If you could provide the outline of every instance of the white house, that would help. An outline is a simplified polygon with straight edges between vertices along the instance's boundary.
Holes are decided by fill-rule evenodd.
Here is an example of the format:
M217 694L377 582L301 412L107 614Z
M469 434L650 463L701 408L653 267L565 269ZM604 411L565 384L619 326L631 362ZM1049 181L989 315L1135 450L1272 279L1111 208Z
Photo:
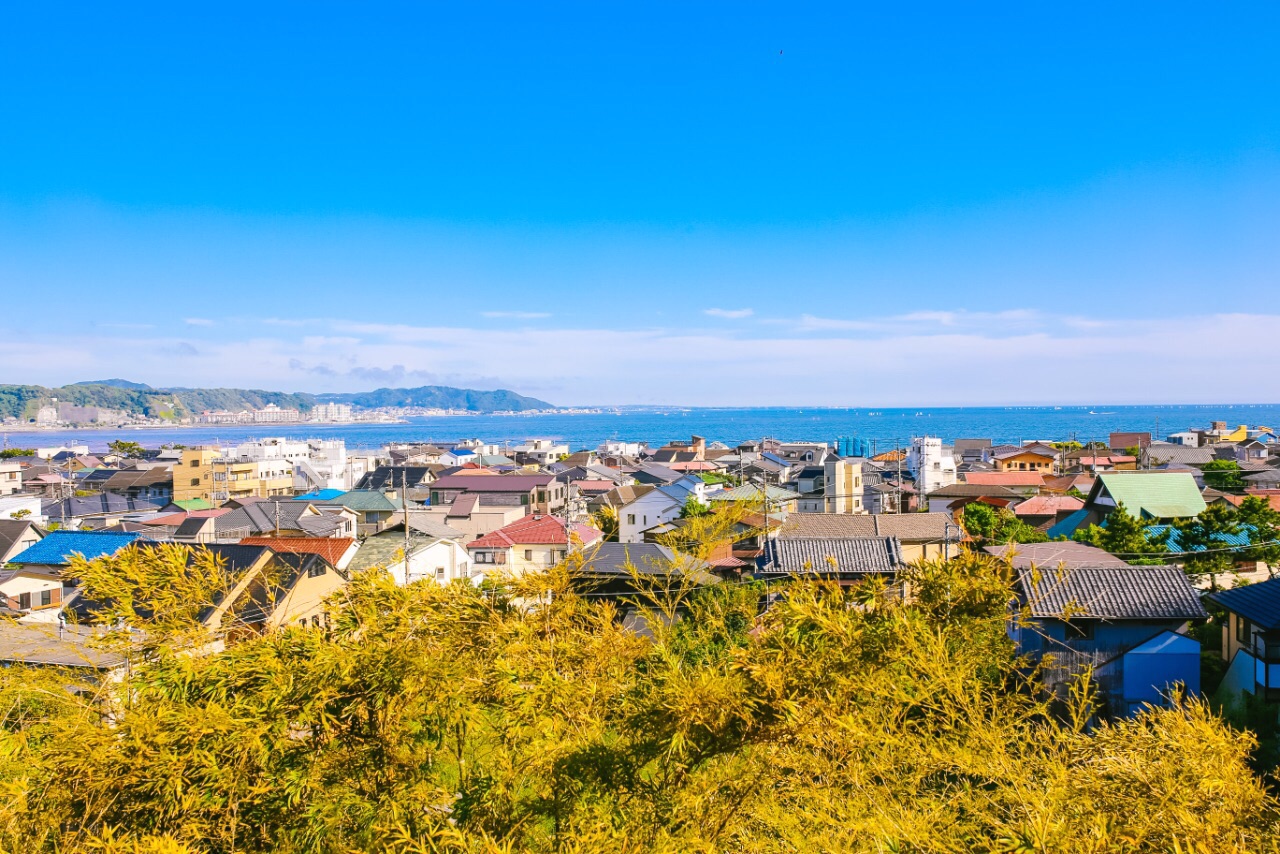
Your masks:
M708 504L707 498L711 491L699 477L687 476L671 484L656 487L639 496L629 503L618 508L619 532L619 543L639 543L644 541L644 531L678 518L686 503L691 497L700 503Z
M22 491L22 466L17 462L0 461L0 496L8 495Z
M19 519L30 521L42 526L46 525L48 520L42 511L42 499L41 495L19 494L0 496L0 520Z
M957 482L957 469L953 454L944 452L941 439L936 437L914 437L906 458L907 469L915 479L917 492L922 495L926 495Z

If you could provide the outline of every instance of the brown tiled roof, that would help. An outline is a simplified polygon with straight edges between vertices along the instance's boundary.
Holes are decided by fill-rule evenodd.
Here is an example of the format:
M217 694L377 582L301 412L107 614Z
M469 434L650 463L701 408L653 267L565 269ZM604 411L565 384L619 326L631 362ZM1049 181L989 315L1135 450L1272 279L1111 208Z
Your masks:
M1020 516L1052 515L1063 512L1072 512L1082 509L1084 505L1084 501L1073 496L1061 495L1038 495L1028 499L1017 506L1014 512Z
M964 475L965 483L981 485L997 485L1009 487L1026 486L1043 487L1045 483L1044 476L1038 472L1007 471L1003 472L989 471L970 471Z
M568 544L571 531L583 545L603 539L603 533L586 525L575 523L567 526L565 521L556 516L539 514L531 514L519 520L481 537L467 544L467 548L506 548L516 545Z

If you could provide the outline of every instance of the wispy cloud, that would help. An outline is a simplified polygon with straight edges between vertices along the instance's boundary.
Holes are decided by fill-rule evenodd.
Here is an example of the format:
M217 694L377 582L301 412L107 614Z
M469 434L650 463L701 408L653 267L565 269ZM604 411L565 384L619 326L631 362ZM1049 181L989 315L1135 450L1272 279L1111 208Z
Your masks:
M488 318L523 319L542 319L551 317L550 313L542 312L520 311L484 311L481 316Z
M188 326L205 327L210 327L215 325L214 321L208 318L192 317L188 317L183 320Z
M750 308L731 309L717 308L711 308L703 311L705 315L726 319L743 319L752 316L755 312Z

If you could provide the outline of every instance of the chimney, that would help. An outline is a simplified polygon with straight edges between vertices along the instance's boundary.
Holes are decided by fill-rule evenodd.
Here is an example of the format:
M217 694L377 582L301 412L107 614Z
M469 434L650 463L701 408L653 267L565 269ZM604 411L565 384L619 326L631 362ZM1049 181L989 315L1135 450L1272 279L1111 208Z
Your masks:
M691 449L695 455L695 459L700 461L705 459L706 442L704 437L695 435L691 437Z

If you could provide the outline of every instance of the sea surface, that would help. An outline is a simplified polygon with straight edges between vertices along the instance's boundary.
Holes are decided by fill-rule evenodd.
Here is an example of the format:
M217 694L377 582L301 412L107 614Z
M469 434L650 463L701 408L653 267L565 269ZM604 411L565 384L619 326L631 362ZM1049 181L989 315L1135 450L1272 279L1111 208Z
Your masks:
M353 449L374 449L390 442L454 441L473 438L501 445L536 437L561 440L574 449L593 448L609 438L645 442L652 446L696 435L731 445L750 439L775 438L786 441L833 441L840 436L874 440L881 450L907 443L912 436L930 435L949 441L959 438L989 438L998 444L1037 439L1051 440L1106 441L1111 431L1148 431L1160 437L1193 427L1207 428L1211 421L1280 427L1280 404L1226 404L1218 405L999 407L910 409L768 408L627 408L586 414L486 415L413 418L407 424L325 424L205 426L180 428L133 428L15 431L3 434L8 447L53 446L75 442L100 452L113 439L127 439L153 448L165 444L233 443L266 436L341 438Z

